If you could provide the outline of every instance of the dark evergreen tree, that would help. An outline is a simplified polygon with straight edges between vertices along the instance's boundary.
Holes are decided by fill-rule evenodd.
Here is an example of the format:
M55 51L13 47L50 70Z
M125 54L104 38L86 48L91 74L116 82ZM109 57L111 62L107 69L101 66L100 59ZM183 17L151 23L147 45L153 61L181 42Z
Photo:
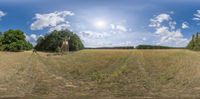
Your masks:
M187 46L188 49L193 50L200 51L200 37L199 33L196 33L196 35L193 35L191 40Z

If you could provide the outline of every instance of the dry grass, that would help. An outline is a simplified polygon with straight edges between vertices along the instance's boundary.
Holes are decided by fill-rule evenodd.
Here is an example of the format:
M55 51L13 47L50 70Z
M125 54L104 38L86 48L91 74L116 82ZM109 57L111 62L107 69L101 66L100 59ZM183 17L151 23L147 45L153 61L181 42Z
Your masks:
M83 51L71 53L63 56L47 56L48 53L39 53L39 55L31 55L31 52L12 53L6 52L0 52L0 98L9 97L21 97L23 99L42 99L40 98L55 99L76 98L86 99L90 98L95 99L110 99L141 98L148 98L163 97L176 98L183 97L190 98L199 97L200 91L200 53L186 50L83 50Z

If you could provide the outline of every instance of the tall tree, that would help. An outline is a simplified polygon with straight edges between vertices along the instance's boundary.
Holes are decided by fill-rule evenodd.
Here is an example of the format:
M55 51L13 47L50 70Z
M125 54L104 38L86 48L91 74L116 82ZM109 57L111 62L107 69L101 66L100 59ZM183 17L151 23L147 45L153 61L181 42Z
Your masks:
M196 33L196 35L194 35L193 34L192 39L187 46L188 49L193 50L200 51L200 40L199 33Z
M24 32L23 32L20 30L10 30L12 29L9 30L5 32L0 36L1 46L1 50L8 51L19 51L28 50L32 49L33 45L32 47L32 44L31 44L25 40L25 37Z
M43 51L47 51L54 52L58 51L58 48L62 46L61 45L65 38L66 39L68 37L70 37L71 38L69 42L69 50L72 51L76 51L80 50L84 48L83 44L79 37L74 33L68 30L64 30L60 31L54 31L50 33L49 33L43 37L39 38L37 41L37 45L35 47L36 50Z

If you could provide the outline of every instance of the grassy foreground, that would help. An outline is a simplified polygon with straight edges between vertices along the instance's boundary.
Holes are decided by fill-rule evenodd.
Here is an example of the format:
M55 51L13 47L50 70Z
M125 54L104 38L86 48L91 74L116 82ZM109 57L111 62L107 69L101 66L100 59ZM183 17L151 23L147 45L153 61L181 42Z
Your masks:
M83 51L71 53L63 56L54 56L48 53L39 53L39 55L32 54L32 52L22 52L18 53L0 52L0 98L25 99L72 99L70 98L77 99L116 99L149 98L161 97L174 98L178 98L182 97L189 98L193 98L200 97L200 53L186 50L83 50Z

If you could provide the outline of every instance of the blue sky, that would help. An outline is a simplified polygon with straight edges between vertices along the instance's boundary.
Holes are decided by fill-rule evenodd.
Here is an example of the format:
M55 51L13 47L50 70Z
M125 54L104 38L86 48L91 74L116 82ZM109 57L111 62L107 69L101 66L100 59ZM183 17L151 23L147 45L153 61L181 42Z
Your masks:
M19 29L23 30L26 34L27 40L35 44L36 39L40 36L42 36L49 32L54 30L69 29L78 34L84 43L85 46L90 47L115 46L135 46L139 44L150 44L172 46L186 46L192 35L200 30L200 0L133 0L0 0L0 31L5 31L9 29Z

